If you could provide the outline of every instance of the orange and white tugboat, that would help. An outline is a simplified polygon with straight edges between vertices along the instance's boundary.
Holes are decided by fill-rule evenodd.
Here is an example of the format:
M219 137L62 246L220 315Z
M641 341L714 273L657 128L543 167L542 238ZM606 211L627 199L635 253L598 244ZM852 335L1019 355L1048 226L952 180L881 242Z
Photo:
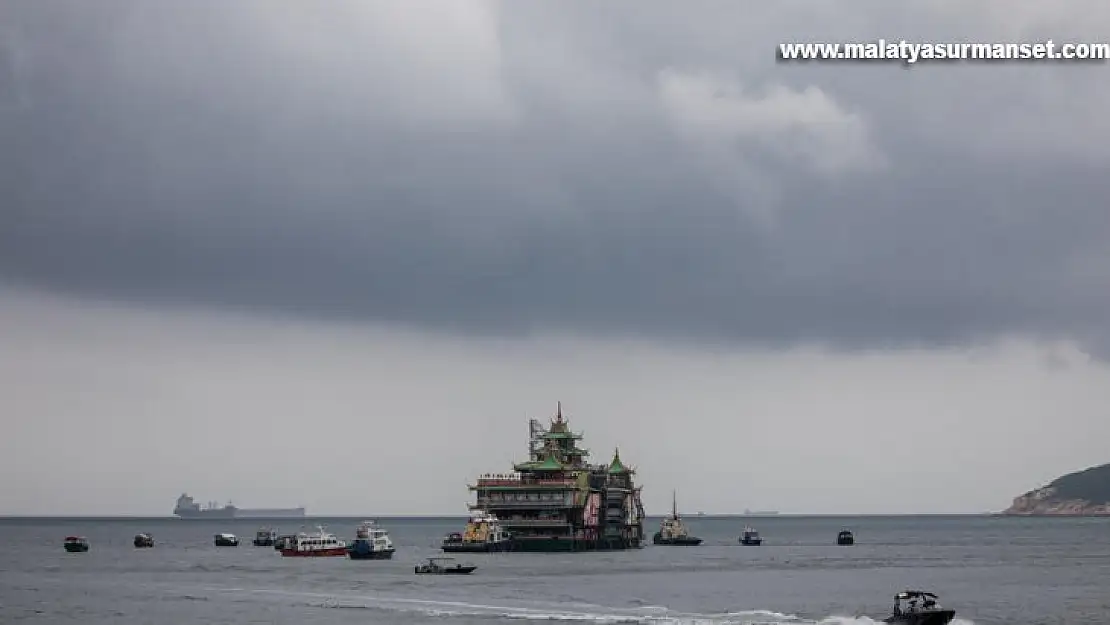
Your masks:
M441 549L448 553L489 552L500 552L512 550L513 542L510 535L503 527L497 517L483 510L474 509L463 533L450 533L442 542Z
M338 538L333 534L326 532L322 526L317 526L317 532L313 533L300 532L285 543L280 550L281 555L287 557L346 557L348 552L346 543Z

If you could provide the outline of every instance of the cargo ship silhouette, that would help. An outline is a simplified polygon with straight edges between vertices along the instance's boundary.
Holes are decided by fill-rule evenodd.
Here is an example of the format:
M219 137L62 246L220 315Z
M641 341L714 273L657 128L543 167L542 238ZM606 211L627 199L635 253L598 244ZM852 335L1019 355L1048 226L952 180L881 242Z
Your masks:
M306 511L304 507L288 508L239 508L230 503L221 507L212 502L203 507L187 494L183 493L178 499L172 514L180 518L187 519L220 519L243 518L303 518Z

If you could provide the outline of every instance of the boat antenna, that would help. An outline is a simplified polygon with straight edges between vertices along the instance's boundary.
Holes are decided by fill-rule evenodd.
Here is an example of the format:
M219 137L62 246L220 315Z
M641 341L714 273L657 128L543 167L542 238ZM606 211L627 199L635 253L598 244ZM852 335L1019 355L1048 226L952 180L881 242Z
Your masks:
M672 490L672 517L677 520L679 518L678 516L677 509L676 490Z
M562 423L563 421L563 416L561 410L561 401L557 401L557 409L556 422L558 423Z

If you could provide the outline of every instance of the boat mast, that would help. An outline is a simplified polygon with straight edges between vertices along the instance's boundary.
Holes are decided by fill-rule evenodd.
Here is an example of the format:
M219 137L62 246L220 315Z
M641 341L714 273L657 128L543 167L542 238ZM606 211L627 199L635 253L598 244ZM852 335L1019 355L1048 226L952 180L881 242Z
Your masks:
M677 511L676 490L672 490L672 518L678 521L679 517Z

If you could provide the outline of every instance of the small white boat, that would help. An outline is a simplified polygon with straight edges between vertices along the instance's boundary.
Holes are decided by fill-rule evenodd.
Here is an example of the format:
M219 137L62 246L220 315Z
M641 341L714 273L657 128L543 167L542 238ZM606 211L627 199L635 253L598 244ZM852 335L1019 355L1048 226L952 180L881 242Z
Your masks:
M218 547L234 547L239 545L239 538L233 534L227 533L219 533L214 536L214 544Z

